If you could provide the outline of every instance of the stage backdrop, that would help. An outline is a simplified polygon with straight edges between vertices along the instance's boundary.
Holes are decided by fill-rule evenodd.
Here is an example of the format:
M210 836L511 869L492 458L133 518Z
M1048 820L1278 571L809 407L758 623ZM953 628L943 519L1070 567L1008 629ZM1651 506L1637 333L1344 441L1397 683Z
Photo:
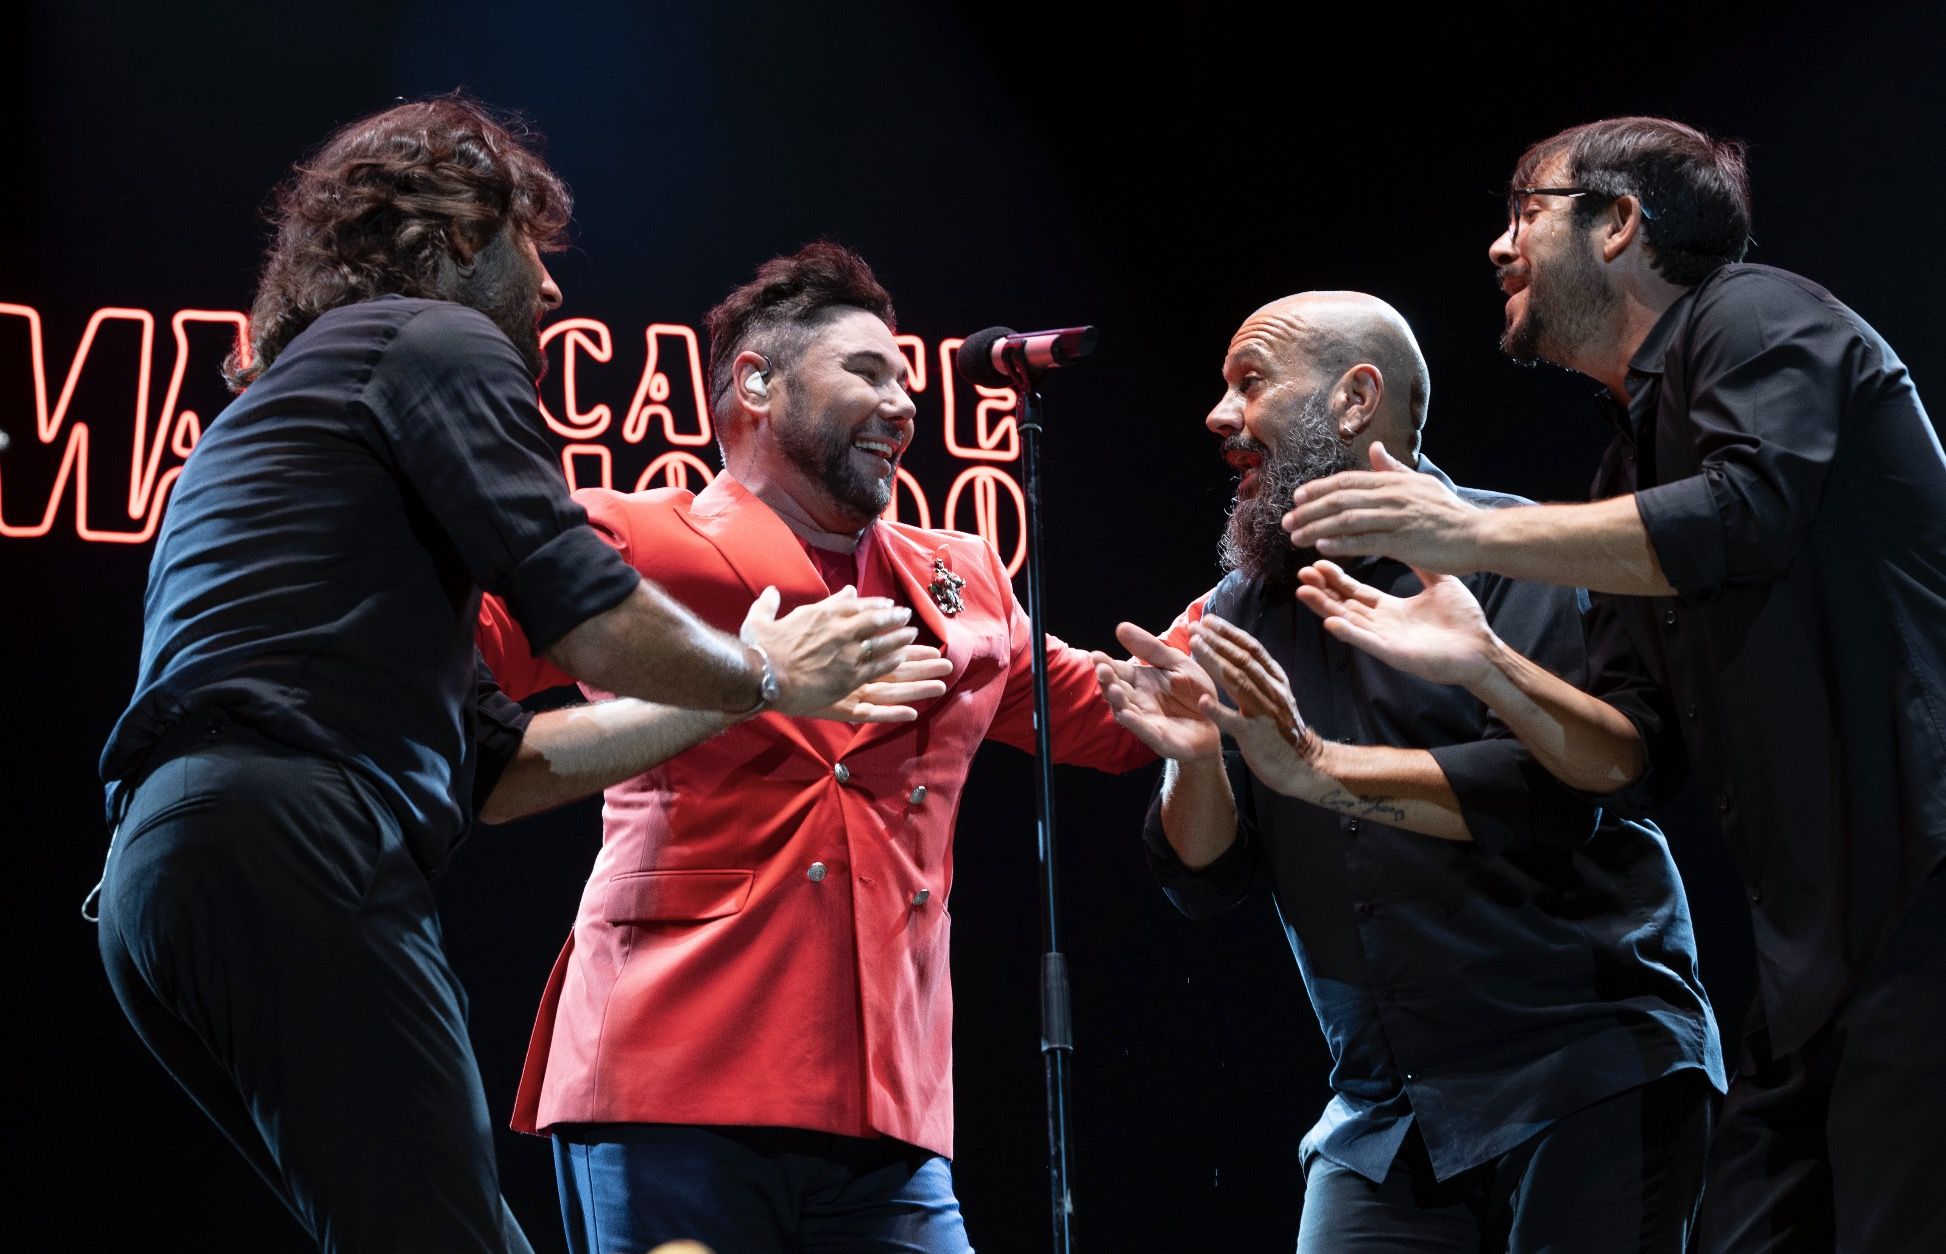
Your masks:
M1855 306L1898 346L1925 388L1945 357L1934 316L1942 28L1936 5L1833 11L1655 5L1610 13L1483 7L1476 24L1414 29L1403 16L1273 16L1240 6L1124 5L1106 21L969 4L602 6L351 2L322 7L36 3L14 16L0 91L12 127L0 271L0 601L9 715L0 725L0 833L14 862L6 921L14 1049L4 1241L17 1250L300 1250L297 1229L140 1047L109 998L79 906L105 847L94 758L133 681L146 562L175 472L226 398L215 371L249 304L268 188L332 126L396 99L460 87L532 117L577 196L576 247L550 264L568 299L549 329L548 426L577 484L702 483L716 466L698 378L700 315L763 258L827 236L861 249L897 297L921 428L894 506L899 517L982 532L1016 563L1021 547L1013 398L954 378L954 340L985 325L1100 325L1101 352L1048 387L1048 620L1069 641L1103 647L1123 617L1159 627L1217 578L1213 545L1233 486L1203 425L1229 332L1258 303L1300 288L1360 287L1393 301L1418 329L1436 380L1426 450L1459 480L1558 500L1581 496L1604 438L1581 379L1509 366L1494 349L1502 312L1484 250L1503 222L1504 178L1523 144L1563 125L1617 112L1663 111L1752 141L1760 261L1805 271ZM1295 1145L1326 1097L1321 1039L1267 899L1198 925L1176 916L1148 879L1135 838L1154 774L1115 779L1061 772L1061 853L1076 1001L1076 1230L1083 1249L1221 1251L1290 1249L1301 1201ZM961 1197L981 1249L1043 1249L1046 1230L1031 775L1025 758L985 750L960 822L955 914ZM474 835L440 889L449 945L472 995L472 1028L497 1118L505 1120L534 1005L598 840L594 803ZM1748 989L1742 899L1701 816L1679 805L1666 821L1689 883L1710 986L1732 1022ZM506 1132L500 1142L506 1191L542 1250L561 1250L546 1144Z

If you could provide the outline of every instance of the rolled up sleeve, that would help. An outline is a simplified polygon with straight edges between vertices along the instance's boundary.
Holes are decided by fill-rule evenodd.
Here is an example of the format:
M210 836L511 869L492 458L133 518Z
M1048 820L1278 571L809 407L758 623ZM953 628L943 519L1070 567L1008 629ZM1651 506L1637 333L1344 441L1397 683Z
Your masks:
M639 584L639 576L586 526L586 513L570 499L558 464L544 438L533 382L510 341L482 313L457 305L431 305L408 321L375 367L362 398L404 480L447 537L476 585L504 599L536 651L544 650L577 624L619 603Z
M508 697L499 687L485 661L476 654L476 675L473 709L474 736L476 752L471 813L477 815L517 753L533 715Z
M1505 727L1492 720L1500 733L1483 740L1429 748L1455 796L1473 843L1490 856L1513 849L1572 848L1591 838L1599 822L1602 808L1575 794L1547 771Z
M1699 474L1638 490L1635 503L1667 580L1682 595L1707 599L1725 588L1770 582L1787 572L1817 515L1836 448L1857 354L1871 351L1864 338L1842 312L1778 276L1745 270L1727 277L1700 295L1683 351L1686 431L1701 465Z
M1513 849L1558 849L1575 847L1592 837L1602 816L1600 807L1573 791L1547 770L1497 716L1489 714L1477 739L1429 748L1459 803L1471 839L1484 853L1497 854ZM1488 575L1471 586L1492 629L1508 646L1572 685L1585 688L1588 666L1582 620L1583 594L1581 590Z
M1208 918L1234 907L1248 896L1258 873L1254 819L1249 808L1249 774L1239 752L1226 747L1224 758L1237 808L1238 826L1236 839L1223 854L1204 867L1192 870L1181 861L1168 839L1161 820L1161 786L1159 782L1145 818L1143 838L1149 866L1167 898L1183 913L1192 918Z
M1590 670L1586 690L1621 713L1635 727L1644 755L1644 770L1629 785L1608 794L1581 794L1623 818L1639 819L1673 799L1688 778L1687 751L1664 684L1652 673L1628 637L1615 596L1594 593L1584 622Z

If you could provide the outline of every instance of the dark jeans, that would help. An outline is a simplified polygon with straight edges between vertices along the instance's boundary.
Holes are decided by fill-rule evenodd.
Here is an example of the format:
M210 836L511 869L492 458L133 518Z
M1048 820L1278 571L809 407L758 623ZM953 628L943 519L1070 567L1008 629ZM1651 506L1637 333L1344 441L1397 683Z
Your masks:
M466 1033L464 994L445 959L429 886L405 849L397 823L372 791L338 764L284 748L213 715L177 730L130 802L105 870L99 944L113 991L139 1036L326 1250L530 1254L530 1247L500 1197L486 1104Z
M1299 1254L1377 1254L1402 1251L1533 1254L1540 1251L1572 1251L1576 1254L1673 1254L1682 1250L1701 1192L1715 1093L1704 1073L1690 1068L1607 1099L1558 1121L1508 1154L1438 1182L1415 1124L1381 1185L1314 1153L1306 1168L1306 1188L1298 1247Z
M1875 1254L1946 1250L1946 1189L1938 1166L1946 1143L1946 941L1946 868L1935 870L1915 897L1892 939L1830 1021L1802 1049L1772 1058L1761 1028L1748 1039L1714 1145L1698 1245L1707 1254L1774 1254L1839 1251Z
M668 1240L697 1239L721 1254L778 1254L825 1251L835 1254L971 1254L947 1160L899 1142L787 1129L628 1124L556 1128L555 1154L565 1225L572 1254L636 1254Z

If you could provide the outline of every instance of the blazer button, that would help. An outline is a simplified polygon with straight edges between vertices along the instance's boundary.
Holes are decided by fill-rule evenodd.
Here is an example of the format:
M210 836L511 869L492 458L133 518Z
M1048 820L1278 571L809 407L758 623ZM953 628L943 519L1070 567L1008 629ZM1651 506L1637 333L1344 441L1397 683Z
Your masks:
M912 789L909 798L909 803L916 806L920 804L925 800L928 791L925 786L921 785Z
M1360 825L1358 819L1352 818L1346 821L1346 830L1352 833L1356 833L1359 829Z
M1673 627L1677 621L1677 612L1673 609L1666 609L1662 616L1662 621L1664 625Z
M813 882L820 882L827 876L827 869L824 863L818 861L812 863L807 870L807 878Z
M923 906L929 899L930 893L929 889L922 888L915 891L910 898L912 906Z
M851 778L851 773L847 765L841 762L833 765L832 772L834 777L839 784L847 784Z

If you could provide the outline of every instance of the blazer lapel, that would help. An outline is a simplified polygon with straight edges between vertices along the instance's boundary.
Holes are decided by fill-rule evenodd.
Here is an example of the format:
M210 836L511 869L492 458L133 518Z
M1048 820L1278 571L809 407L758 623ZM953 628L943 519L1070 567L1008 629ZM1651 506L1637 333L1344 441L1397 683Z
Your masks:
M928 633L954 667L944 681L949 692L959 683L968 662L966 648L954 646L966 636L953 617L946 616L931 590L936 574L935 561L942 562L948 572L954 571L954 547L947 542L923 543L885 524L875 524L872 535L873 552L867 559L881 561L892 571L904 604L911 606L923 630L918 642L925 643ZM909 724L865 724L857 727L846 752L853 752L878 739L894 734Z
M716 547L754 599L768 586L776 586L782 596L780 614L797 606L822 599L827 594L819 574L797 538L779 516L727 473L720 473L694 500L684 520L699 534Z
M679 513L688 526L716 548L733 573L743 583L752 601L768 586L776 586L781 594L780 615L797 607L823 599L827 594L822 580L795 534L770 508L727 473L720 473L695 498L688 511ZM759 715L814 755L833 761L854 729L829 720L801 719L771 713Z

